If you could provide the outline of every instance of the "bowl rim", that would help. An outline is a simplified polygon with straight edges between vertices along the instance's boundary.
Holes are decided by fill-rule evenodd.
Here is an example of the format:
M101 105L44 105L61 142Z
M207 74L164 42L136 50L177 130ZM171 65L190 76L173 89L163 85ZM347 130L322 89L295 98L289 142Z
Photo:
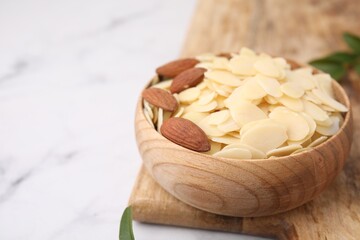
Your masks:
M212 155L208 155L201 152L197 152L186 148L175 143L166 138L161 134L153 127L150 124L146 119L144 114L143 107L143 103L142 99L141 94L138 100L137 109L141 114L141 116L145 121L148 127L160 138L168 142L175 147L180 148L187 153L209 158L213 160L221 161L230 163L234 163L238 164L242 162L257 162L257 163L266 161L267 162L274 160L277 161L286 160L290 157L298 157L302 155L306 156L332 142L344 131L345 127L349 124L352 117L352 112L351 103L349 97L346 93L343 87L336 81L332 78L332 87L337 89L340 95L344 98L342 102L348 109L348 113L346 111L343 123L339 129L336 134L327 139L323 142L316 146L307 150L297 153L291 155L287 155L278 157L275 156L270 158L252 159L238 159L221 157L217 157ZM147 88L151 87L150 85L154 77L145 85L142 91Z

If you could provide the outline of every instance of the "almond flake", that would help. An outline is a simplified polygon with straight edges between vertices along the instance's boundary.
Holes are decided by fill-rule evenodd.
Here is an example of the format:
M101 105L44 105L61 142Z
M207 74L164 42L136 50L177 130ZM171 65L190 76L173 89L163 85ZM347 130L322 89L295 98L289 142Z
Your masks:
M310 130L310 128L306 120L299 114L283 107L278 107L269 114L269 117L281 123L285 126L286 126L287 130L288 139L294 141L298 141L303 139L306 137Z
M232 117L237 124L237 125L242 126L247 123L249 122L267 118L267 117L263 111L255 105L247 102L240 102L235 106L229 106L230 113Z
M234 75L226 71L223 71L216 70L212 71L209 71L205 73L206 78L210 79L218 83L223 84L229 86L240 86L242 83L240 79Z
M244 148L233 148L229 149L224 149L214 154L214 156L219 157L237 159L251 159L252 156L250 151Z

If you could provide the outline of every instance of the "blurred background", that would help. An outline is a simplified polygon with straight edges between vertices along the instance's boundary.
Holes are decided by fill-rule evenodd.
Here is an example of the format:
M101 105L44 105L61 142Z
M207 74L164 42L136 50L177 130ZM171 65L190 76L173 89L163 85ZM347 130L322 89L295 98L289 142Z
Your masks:
M0 240L35 239L117 239L121 214L127 204L141 162L134 139L133 121L136 101L143 86L152 77L157 66L178 56L195 6L195 0L170 1L162 0L146 0L130 1L122 0L90 1L0 0L0 7L0 230ZM238 239L238 235L141 224L134 224L136 239L178 239Z

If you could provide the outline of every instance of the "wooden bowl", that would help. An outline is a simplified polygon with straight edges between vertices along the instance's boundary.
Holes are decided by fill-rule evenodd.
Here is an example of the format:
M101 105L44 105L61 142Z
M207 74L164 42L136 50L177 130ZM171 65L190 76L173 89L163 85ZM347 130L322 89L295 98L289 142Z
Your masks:
M135 122L136 138L139 150L145 166L150 175L168 192L180 200L192 206L209 212L223 215L243 217L250 217L271 215L295 208L315 198L331 183L341 170L348 156L352 140L352 118L350 102L345 92L339 84L334 81L333 86L336 98L350 109L344 116L344 122L337 134L333 136L323 143L308 151L288 156L269 159L252 159L238 160L215 157L186 149L166 139L153 128L146 120L143 113L142 101L140 98L137 105Z

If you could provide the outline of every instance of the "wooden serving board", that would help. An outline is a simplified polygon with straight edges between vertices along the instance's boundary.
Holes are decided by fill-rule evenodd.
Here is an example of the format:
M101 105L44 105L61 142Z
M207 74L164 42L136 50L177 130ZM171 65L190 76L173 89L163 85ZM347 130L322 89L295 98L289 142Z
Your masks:
M349 31L360 35L360 6L358 1L342 0L330 0L326 1L304 0L300 1L282 0L199 0L197 8L181 56L192 56L206 52L229 52L236 51L245 46L277 56L282 56L304 62L324 55L335 50L345 49L342 39L342 32ZM197 228L236 232L261 236L271 236L281 239L360 239L360 90L360 79L350 78L343 84L352 101L354 120L354 139L351 154L345 165L344 169L334 182L326 191L313 201L292 211L268 217L248 218L238 218L221 216L198 210L181 202L173 197L160 187L147 173L143 167L140 171L129 202L133 208L133 217L137 221Z

